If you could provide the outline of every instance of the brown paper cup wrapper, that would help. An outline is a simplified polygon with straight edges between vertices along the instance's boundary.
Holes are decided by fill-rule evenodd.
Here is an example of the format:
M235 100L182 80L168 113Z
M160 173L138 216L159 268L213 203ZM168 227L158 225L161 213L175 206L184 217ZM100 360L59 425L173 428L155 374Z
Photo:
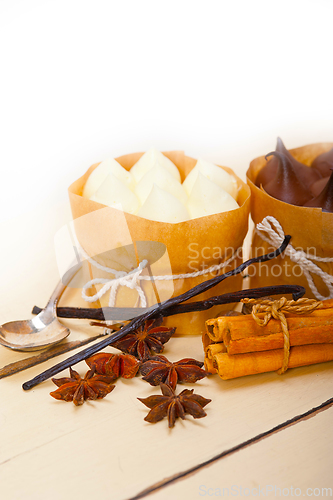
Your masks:
M267 216L272 216L279 221L283 229L284 233L292 236L291 243L296 250L301 250L318 257L333 257L333 213L322 212L321 208L300 207L288 204L272 197L254 184L259 171L266 163L265 156L253 159L247 172L247 181L251 190L251 215L255 224L259 223ZM306 297L315 298L300 267L285 255L271 261L251 267L249 269L251 287L286 284L297 284L306 287ZM299 161L309 166L318 155L331 149L333 143L318 143L290 150L291 154ZM266 253L272 250L272 246L261 238L258 234L254 232L251 251L252 257ZM317 275L311 274L319 294L326 297L329 293L327 287ZM333 263L324 263L312 261L328 274L333 275Z
M86 173L69 187L69 197L78 241L87 254L103 265L118 270L131 271L144 259L148 260L150 268L143 271L142 275L164 276L192 273L224 262L236 252L238 256L223 272L232 269L241 263L241 248L248 229L248 219L250 207L250 188L236 176L239 188L237 201L240 207L235 210L174 224L149 220L108 207L82 197L82 190L89 175L98 164L90 166ZM202 282L213 277L215 273L193 278L160 281L141 281L149 306L181 294ZM202 312L188 313L165 318L165 325L176 327L177 335L202 334L206 320L212 317L212 310ZM242 276L238 275L227 279L209 291L198 296L194 301L242 289ZM164 153L178 168L183 180L196 164L196 159L185 156L183 152L173 151ZM116 307L134 307L138 305L138 292L123 286L117 292ZM128 171L144 153L135 153L115 158ZM91 267L92 277L113 277ZM102 306L108 306L108 297L104 296L100 301ZM234 175L233 171L225 167L220 167ZM231 309L228 304L225 309ZM218 306L220 311L224 306Z

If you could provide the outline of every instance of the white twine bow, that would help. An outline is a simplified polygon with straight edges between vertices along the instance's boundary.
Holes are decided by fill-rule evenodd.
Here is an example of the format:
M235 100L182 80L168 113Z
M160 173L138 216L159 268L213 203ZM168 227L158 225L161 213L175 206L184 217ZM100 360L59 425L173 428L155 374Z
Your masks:
M309 287L315 297L319 300L333 299L333 276L325 272L317 265L311 261L324 262L333 262L333 258L315 256L307 253L302 250L296 251L292 244L289 244L284 252L290 259L290 260L299 265L308 282ZM281 225L273 216L266 216L261 223L257 224L256 229L257 234L265 241L277 248L282 244L285 234ZM329 292L329 296L325 297L320 294L312 278L311 273L319 276L328 288ZM267 237L264 233L268 235Z
M144 269L148 264L148 261L144 259L137 268L129 272L122 271L118 271L100 264L89 256L83 249L76 239L76 244L84 258L93 266L103 271L114 275L114 278L95 278L87 282L82 289L82 298L88 302L94 302L98 300L110 290L109 301L109 307L114 307L118 290L120 286L125 286L129 288L134 289L138 292L141 307L147 307L147 302L146 297L141 285L141 281L163 281L180 279L193 278L219 271L230 264L237 256L236 252L227 260L219 264L214 265L206 269L185 274L172 275L146 276L141 274ZM103 284L104 285L97 293L91 296L87 295L86 291L93 286Z
M94 278L85 284L82 289L82 298L88 302L94 302L98 300L110 290L109 301L109 307L113 307L115 304L117 294L119 286L124 286L136 290L139 296L141 307L146 307L147 303L146 297L144 292L140 285L139 278L143 269L147 266L148 262L147 260L143 260L138 267L128 273L122 271L118 271L102 266L89 257L89 261L95 266L107 272L114 274L116 277L112 279L104 278ZM97 284L105 284L95 295L91 296L86 294L86 290Z

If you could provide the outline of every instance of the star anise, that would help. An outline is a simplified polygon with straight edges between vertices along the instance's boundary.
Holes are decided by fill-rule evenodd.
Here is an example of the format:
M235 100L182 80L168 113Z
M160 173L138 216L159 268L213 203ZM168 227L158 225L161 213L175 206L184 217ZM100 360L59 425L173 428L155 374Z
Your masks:
M143 376L143 380L148 381L151 385L156 386L163 382L175 389L177 383L193 383L205 377L208 373L202 369L203 363L191 358L184 358L174 363L169 361L165 356L159 355L161 356L154 356L144 362L141 366L140 371Z
M173 389L168 385L161 383L160 386L163 395L151 396L147 398L137 398L150 409L150 413L143 419L151 423L155 423L167 416L169 425L170 428L174 426L176 418L185 419L185 414L190 414L195 418L201 418L206 416L206 412L202 409L212 400L204 398L200 395L193 393L193 390L184 389L180 394L176 395Z
M162 352L164 348L163 344L167 342L175 332L176 328L168 328L161 325L163 318L146 321L142 326L128 334L126 336L112 344L113 346L142 360L149 358L151 351L158 353Z
M101 399L103 398L114 389L115 385L111 383L115 377L111 377L99 375L95 375L95 369L88 370L83 380L77 372L70 368L70 377L66 377L58 379L51 379L59 388L49 394L57 400L72 401L77 407L83 404L85 400L90 400Z
M110 376L115 378L122 377L128 379L134 377L138 371L140 363L134 356L127 354L119 354L105 353L101 352L85 360L90 368L95 368L95 371L97 374Z

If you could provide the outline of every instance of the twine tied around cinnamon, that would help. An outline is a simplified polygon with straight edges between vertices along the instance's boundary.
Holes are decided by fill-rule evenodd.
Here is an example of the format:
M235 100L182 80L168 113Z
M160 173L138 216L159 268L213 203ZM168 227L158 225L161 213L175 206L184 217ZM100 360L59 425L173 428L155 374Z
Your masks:
M290 352L290 339L287 321L284 313L302 314L311 313L316 309L322 307L322 302L312 299L302 297L296 301L292 300L287 300L286 297L282 297L276 300L264 299L254 299L248 298L242 299L242 302L248 304L252 304L252 316L253 318L259 326L266 326L270 320L272 318L280 320L284 339L283 351L284 351L282 366L277 373L281 375L281 374L285 373L288 368Z

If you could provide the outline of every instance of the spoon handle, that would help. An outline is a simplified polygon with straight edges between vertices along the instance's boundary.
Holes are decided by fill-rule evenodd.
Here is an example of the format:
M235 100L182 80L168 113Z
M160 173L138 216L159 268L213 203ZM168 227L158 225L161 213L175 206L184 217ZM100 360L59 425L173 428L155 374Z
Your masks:
M68 269L65 274L64 274L55 288L44 310L44 312L50 313L54 316L56 316L56 306L62 294L72 279L81 267L81 263L76 260L74 260L70 265Z

